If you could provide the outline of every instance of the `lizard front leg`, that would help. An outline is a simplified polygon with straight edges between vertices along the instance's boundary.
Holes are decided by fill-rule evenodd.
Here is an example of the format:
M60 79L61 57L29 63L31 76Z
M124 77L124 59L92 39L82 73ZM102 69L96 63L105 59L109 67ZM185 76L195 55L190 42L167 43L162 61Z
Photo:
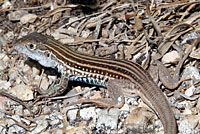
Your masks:
M68 76L64 74L63 75L62 73L61 78L58 84L53 84L46 90L48 91L45 91L41 89L38 90L38 91L42 96L43 97L51 97L59 95L63 93L67 87L68 85L68 80L69 82L68 77Z

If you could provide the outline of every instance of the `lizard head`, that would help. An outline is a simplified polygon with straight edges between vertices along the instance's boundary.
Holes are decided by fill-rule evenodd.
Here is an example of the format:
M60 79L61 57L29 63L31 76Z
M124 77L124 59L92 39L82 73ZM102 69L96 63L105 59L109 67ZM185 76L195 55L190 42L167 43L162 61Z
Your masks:
M46 67L56 68L58 66L58 62L54 59L56 58L54 54L48 50L46 46L44 45L48 38L45 36L41 34L35 32L30 34L26 36L25 36L14 43L14 49L20 53L22 53L24 54L30 58L37 61L42 65Z

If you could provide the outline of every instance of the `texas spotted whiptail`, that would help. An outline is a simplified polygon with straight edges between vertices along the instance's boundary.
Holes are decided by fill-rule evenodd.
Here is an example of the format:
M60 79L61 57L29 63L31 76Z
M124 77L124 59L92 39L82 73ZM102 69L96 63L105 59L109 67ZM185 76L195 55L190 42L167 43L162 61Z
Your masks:
M150 76L139 64L123 60L111 59L89 56L81 54L77 52L73 51L67 46L62 44L51 37L47 36L37 33L32 33L18 40L15 44L14 49L18 51L37 61L42 65L46 67L56 68L61 74L61 79L60 84L50 88L48 92L43 94L50 95L56 95L62 93L67 85L67 80L74 80L107 87L113 87L108 84L115 80L120 83L124 80L126 84L134 84L137 88L132 89L146 102L153 108L158 115L164 127L165 134L177 134L177 128L175 118L169 103L164 95L154 82ZM116 97L125 95L130 92L124 90L119 92L123 93L122 94L115 92ZM114 86L113 90L118 87ZM122 84L123 87L123 81Z

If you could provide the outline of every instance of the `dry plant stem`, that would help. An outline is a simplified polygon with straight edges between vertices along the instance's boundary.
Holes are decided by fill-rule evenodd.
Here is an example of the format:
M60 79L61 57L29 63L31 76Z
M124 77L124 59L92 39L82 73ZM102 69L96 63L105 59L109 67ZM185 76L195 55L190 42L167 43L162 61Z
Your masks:
M175 72L173 78L171 77L169 72L167 68L160 62L159 61L155 61L159 68L159 77L162 83L169 89L174 89L178 87L182 82L187 80L191 80L191 77L190 79L180 80L179 80L180 71L185 61L191 52L194 47L199 43L199 39L195 39L195 41L193 41L192 45L188 51L184 56L179 62L175 70Z
M167 36L164 40L163 38L163 42L159 45L158 50L161 56L163 56L169 49L174 43L175 39L176 40L182 35L194 29L192 28L194 27L190 27L190 28L182 32L181 32L175 36L176 35L170 35L170 32L167 33ZM153 59L158 59L160 58L153 57ZM170 42L166 41L170 39L170 40L172 41ZM171 30L172 32L174 28L172 28ZM170 38L172 38L171 40ZM166 43L170 43L168 44ZM176 37L173 37L174 36ZM167 48L166 46L167 45Z
M99 13L96 13L89 15L79 18L78 19L73 21L66 24L61 27L58 28L61 28L68 27L69 26L76 22L80 21L84 19L89 18L93 16L95 16L101 14L101 12L97 12Z
M180 23L189 12L191 9L192 11L192 8L196 6L195 2L193 5L192 3L184 13L180 19L179 20Z
M186 95L181 93L179 93L180 95L181 96L186 99L192 101L193 101L199 98L200 96L200 95L199 95L192 97Z
M16 124L17 125L25 129L25 130L30 131L31 127L32 128L37 126L30 126L26 125L23 123L21 123L14 119L10 117L4 117L5 119L9 119L13 120Z
M51 100L64 99L70 98L84 94L96 88L97 87L92 87L94 88L90 88L81 92L75 94L63 96L58 97L54 97L48 98Z
M38 9L43 8L47 8L51 6L51 3L48 3L48 4L40 6L34 7L20 8L20 10L28 10ZM19 10L18 8L13 8L11 9L0 9L0 12L4 12L11 11Z
M162 32L161 34L161 29L160 28L153 17L152 17L150 13L150 9L148 8L150 8L148 4L147 5L147 14L155 29L158 35L158 36L163 37Z
M16 97L9 94L5 92L1 91L0 94L2 96L4 96L20 104L26 108L27 108L33 117L34 114L29 106L23 102L23 101Z
M191 0L182 0L180 1L172 2L169 4L164 4L157 6L159 7L153 8L152 9L152 10L156 9L169 8L174 8L178 6L183 5L194 3L195 2L188 2Z

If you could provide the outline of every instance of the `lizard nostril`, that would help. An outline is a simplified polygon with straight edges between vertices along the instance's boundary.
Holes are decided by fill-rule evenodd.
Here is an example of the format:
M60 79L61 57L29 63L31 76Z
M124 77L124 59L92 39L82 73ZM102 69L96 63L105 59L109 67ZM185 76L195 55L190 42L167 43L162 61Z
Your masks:
M47 52L46 52L43 54L47 57L50 57L50 54Z
M48 53L45 55L48 57L50 57L50 54Z

